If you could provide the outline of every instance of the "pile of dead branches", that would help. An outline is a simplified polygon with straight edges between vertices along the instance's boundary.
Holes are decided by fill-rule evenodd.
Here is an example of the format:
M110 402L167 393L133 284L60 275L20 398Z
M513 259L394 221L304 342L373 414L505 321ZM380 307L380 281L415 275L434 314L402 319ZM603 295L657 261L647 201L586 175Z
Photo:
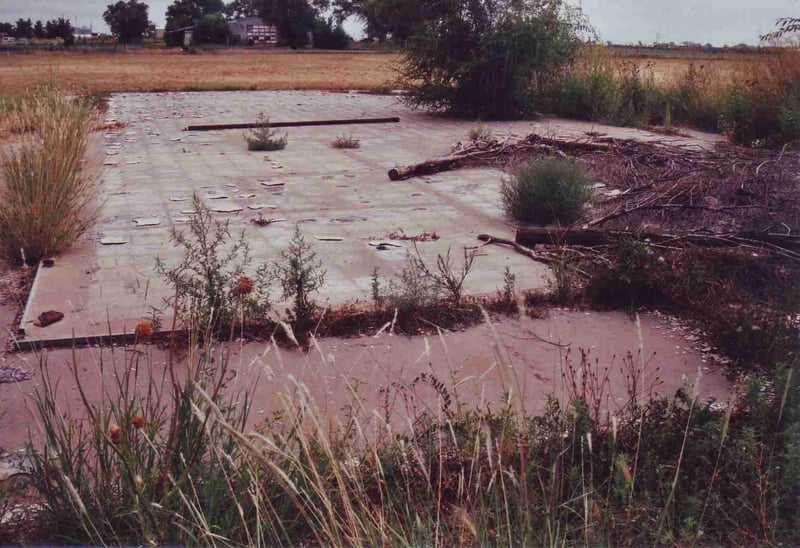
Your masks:
M595 184L596 196L593 206L578 224L587 228L639 232L682 234L689 232L700 234L764 233L794 236L800 228L800 154L795 151L775 151L750 149L724 144L702 146L662 140L647 141L614 139L593 135L571 140L531 134L517 139L473 141L457 144L449 156L391 170L388 176L397 180L465 167L489 166L512 172L520 165L538 157L553 156L576 158L584 167Z

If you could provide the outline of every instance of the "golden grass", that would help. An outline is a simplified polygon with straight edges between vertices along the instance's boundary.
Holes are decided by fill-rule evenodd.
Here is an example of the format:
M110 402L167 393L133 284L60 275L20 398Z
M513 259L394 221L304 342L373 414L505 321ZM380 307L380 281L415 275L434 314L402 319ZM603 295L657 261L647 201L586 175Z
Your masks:
M62 87L76 91L92 93L119 91L179 91L245 89L269 90L304 89L337 90L378 88L394 82L401 55L394 53L322 53L260 52L236 50L188 55L176 50L149 50L121 53L44 52L27 55L11 55L0 58L0 95L22 93L32 85L48 81L55 72ZM721 80L728 80L739 71L745 72L764 61L758 56L732 56L700 58L686 57L629 57L617 55L617 61L636 63L646 72L653 72L656 82L668 84L684 76L689 63Z
M340 90L373 88L385 85L395 79L395 69L401 56L395 54L365 53L322 53L254 52L233 50L216 53L186 54L179 51L144 51L125 53L96 53L58 52L3 56L0 60L0 94L11 94L23 92L32 85L49 80L55 72L62 87L73 91L93 93L117 91L178 91L248 89L269 90L302 89Z

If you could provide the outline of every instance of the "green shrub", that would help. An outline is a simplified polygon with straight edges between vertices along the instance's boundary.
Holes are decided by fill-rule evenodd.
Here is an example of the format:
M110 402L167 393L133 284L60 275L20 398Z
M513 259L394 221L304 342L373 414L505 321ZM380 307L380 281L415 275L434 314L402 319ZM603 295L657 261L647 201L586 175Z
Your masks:
M257 118L257 124L249 135L245 135L245 139L248 145L248 150L253 151L270 151L281 150L286 147L288 140L288 136L276 137L278 132L270 129L269 118L261 112Z
M535 74L545 74L570 61L576 49L578 23L572 18L566 17L560 1L540 3L520 14L507 2L457 0L439 5L438 12L417 27L409 43L404 57L401 80L410 93L405 98L411 105L463 116L487 118L503 118L523 116L530 113L534 107L530 84Z
M589 181L583 170L575 161L566 159L545 159L534 161L510 178L502 180L501 193L503 205L507 215L523 222L545 225L554 223L570 224L580 218L584 206L590 198Z

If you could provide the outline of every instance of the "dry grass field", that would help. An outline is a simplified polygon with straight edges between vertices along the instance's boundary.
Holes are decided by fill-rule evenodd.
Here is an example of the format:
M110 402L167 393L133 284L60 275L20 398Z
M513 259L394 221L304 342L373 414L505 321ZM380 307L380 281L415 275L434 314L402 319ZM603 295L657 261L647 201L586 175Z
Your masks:
M244 89L265 90L310 89L337 90L375 88L393 80L399 56L395 54L367 53L312 53L228 51L187 55L178 50L121 53L96 53L62 52L1 56L0 61L0 95L21 93L31 85L45 81L55 74L62 87L75 91L86 92L134 91L181 91Z
M139 91L182 91L243 89L266 90L307 89L339 90L376 88L390 84L395 78L401 55L386 53L321 53L261 52L234 50L188 55L176 50L149 50L119 53L58 52L3 56L0 60L0 96L21 93L33 84L44 81L55 75L63 87L82 92ZM690 63L718 81L727 81L738 71L760 63L758 56L738 55L712 56L705 58L691 58L678 55L671 57L614 56L618 61L636 63L645 73L651 71L658 83L669 83L681 79Z

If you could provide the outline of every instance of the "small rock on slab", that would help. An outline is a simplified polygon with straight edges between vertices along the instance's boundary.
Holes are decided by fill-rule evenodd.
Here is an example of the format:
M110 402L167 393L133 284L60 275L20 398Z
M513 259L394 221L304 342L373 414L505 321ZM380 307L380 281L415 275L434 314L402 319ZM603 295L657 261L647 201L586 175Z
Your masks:
M140 218L136 218L132 220L136 223L138 227L142 227L155 226L159 225L161 221L158 217L144 217Z
M104 237L99 241L103 245L122 245L127 243L126 239L119 237Z
M28 380L32 377L32 373L30 371L11 366L0 366L0 384L5 383L21 382L22 381Z
M44 312L39 315L36 322L34 322L36 326L41 327L46 327L55 323L63 319L65 315L61 312L53 310L49 310Z

